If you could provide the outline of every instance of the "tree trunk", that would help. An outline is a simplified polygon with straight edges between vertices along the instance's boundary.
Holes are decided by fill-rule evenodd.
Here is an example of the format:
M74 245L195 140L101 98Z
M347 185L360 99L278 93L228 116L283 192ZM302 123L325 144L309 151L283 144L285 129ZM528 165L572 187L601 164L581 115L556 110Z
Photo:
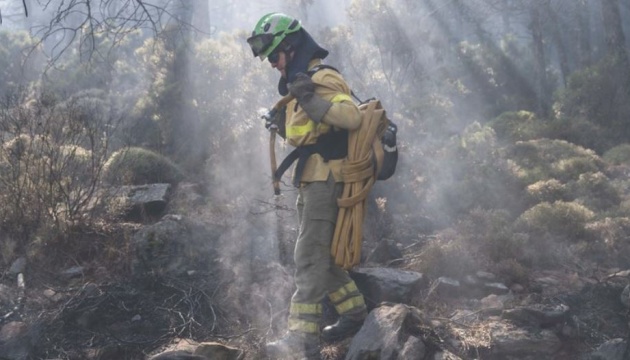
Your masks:
M546 66L542 26L542 19L538 4L533 4L530 8L530 27L533 43L532 42L535 64L535 85L537 101L537 111L543 115L548 115L549 105L548 107L549 100L547 94L547 85Z
M590 19L590 12L587 0L577 0L576 5L576 20L578 28L577 36L579 66L582 68L589 66L592 62L591 56L592 52L590 33L591 32Z
M555 10L551 7L549 1L545 5L545 10L552 20L551 22L552 32L552 38L558 53L559 63L562 78L562 82L565 87L567 84L567 79L570 74L569 63L569 58L567 53L567 49L559 26L561 26L559 17Z
M602 13L606 42L608 53L618 58L620 65L627 67L629 63L628 59L628 55L625 48L625 37L622 26L619 4L619 0L601 0L602 8Z

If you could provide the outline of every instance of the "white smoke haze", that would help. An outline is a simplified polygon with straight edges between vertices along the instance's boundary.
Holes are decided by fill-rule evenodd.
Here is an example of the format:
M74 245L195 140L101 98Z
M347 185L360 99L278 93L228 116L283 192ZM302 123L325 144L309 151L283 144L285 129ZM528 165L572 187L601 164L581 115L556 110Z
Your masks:
M122 115L121 137L115 145L144 147L167 156L183 167L188 181L202 184L209 200L204 210L193 215L227 229L219 239L224 290L245 319L265 337L274 337L284 329L293 282L292 246L297 235L296 190L292 187L288 171L281 185L282 196L273 196L270 168L269 136L260 115L280 99L277 89L279 73L267 63L253 57L246 41L258 19L269 12L282 12L298 18L319 44L331 52L325 63L337 67L360 99L379 98L398 127L399 161L396 176L373 187L366 224L364 254L382 239L392 239L406 247L427 241L427 233L453 226L473 210L504 209L514 221L530 204L522 200L513 174L520 170L512 160L508 160L496 133L484 124L505 112L547 110L552 118L552 91L565 88L563 65L574 71L580 69L576 49L564 65L560 47L545 39L547 85L538 80L536 60L532 54L531 4L526 1L338 0L237 1L233 0L154 0L145 2L169 11L160 14L159 23L168 29L157 37L150 25L117 36L104 32L90 38L78 12L70 14L54 28L55 11L67 1L28 0L29 18L24 17L21 2L0 0L2 19L1 31L25 31L40 36L45 29L54 29L20 66L26 79L40 79L28 92L30 98L50 94L62 99L91 88L105 91ZM577 5L571 1L554 0L551 7L571 31L558 35L566 45L577 39ZM589 16L593 57L604 53L604 30L598 16L599 2L591 0L583 2ZM278 165L291 149L279 136L274 146ZM630 10L626 4L622 8L626 33ZM19 81L6 79L2 93ZM173 17L188 25L178 28ZM115 6L129 2L102 2ZM553 20L543 17L549 27Z

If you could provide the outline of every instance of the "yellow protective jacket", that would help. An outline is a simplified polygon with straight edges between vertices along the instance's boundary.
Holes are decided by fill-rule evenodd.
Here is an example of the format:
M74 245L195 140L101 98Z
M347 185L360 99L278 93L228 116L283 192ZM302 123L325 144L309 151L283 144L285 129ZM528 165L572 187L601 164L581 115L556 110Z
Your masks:
M286 138L290 145L295 146L310 145L316 142L319 135L335 129L346 129L350 131L359 128L361 121L361 114L356 104L352 101L350 88L340 74L336 71L324 68L314 73L311 78L316 85L315 93L325 100L332 102L332 106L325 115L320 124L310 120L307 114L299 105L295 99L287 103L286 118ZM314 153L308 159L301 177L301 183L307 183L317 181L326 181L331 172L336 182L343 182L341 167L345 159L335 159L325 162L321 155ZM309 70L322 63L320 59L314 59L309 62Z

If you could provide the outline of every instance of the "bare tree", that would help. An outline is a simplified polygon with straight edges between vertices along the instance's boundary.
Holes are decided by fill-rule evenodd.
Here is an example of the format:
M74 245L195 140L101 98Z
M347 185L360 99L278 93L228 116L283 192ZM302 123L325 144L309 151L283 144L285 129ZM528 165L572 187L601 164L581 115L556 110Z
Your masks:
M76 0L72 1L54 0L23 0L23 10L17 14L28 18L28 14L38 14L37 19L28 20L29 29L34 36L40 39L40 43L46 45L46 49L50 52L53 61L57 60L75 41L79 41L81 53L90 57L99 51L96 46L98 37L107 37L113 48L131 32L141 31L153 35L160 33L167 25L176 23L180 26L192 28L191 21L187 21L177 14L180 5L188 2L181 0ZM12 11L17 11L13 6Z

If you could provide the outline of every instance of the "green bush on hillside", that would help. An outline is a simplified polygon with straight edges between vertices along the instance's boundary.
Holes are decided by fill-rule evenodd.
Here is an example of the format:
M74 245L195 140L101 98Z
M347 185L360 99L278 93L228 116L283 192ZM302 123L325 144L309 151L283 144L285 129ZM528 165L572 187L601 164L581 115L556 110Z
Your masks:
M510 165L497 141L493 128L474 123L465 129L464 133L459 137L454 137L431 161L432 168L426 171L431 173L432 183L427 196L427 206L436 208L440 213L440 219L450 219L457 218L476 208L489 209L504 209L519 214L522 210L520 202L522 187L520 182L515 178L510 170Z
M606 135L605 129L581 116L571 117L563 117L552 119L549 123L541 137L560 140L564 140L570 143L581 146L588 149L591 149L600 153L610 147L610 141Z
M577 181L571 183L571 189L572 197L591 209L598 210L606 210L618 206L621 200L621 197L618 191L604 174L600 172L593 173L584 173L580 175Z
M589 223L585 228L587 233L592 240L588 245L584 247L584 252L586 256L599 258L603 262L607 262L610 267L616 266L627 267L627 260L630 256L630 244L627 240L627 234L630 233L630 218L626 217L615 217L613 218L607 218Z
M496 133L498 138L513 141L525 141L539 138L544 131L547 125L542 121L537 118L535 113L527 111L517 111L515 112L506 112L489 122L488 124Z
M557 201L553 203L546 202L538 204L524 212L517 220L515 225L517 229L521 230L536 236L550 235L554 237L576 242L585 237L585 225L595 217L595 213L583 205L576 202L569 202Z
M462 242L468 244L469 251L473 252L478 254L480 258L488 259L494 262L509 258L515 258L523 251L521 238L514 236L511 217L508 211L502 210L486 210L479 208L471 210L456 226L456 231L462 237Z
M556 179L562 182L567 182L571 180L577 180L582 173L603 171L606 166L605 162L593 151L563 140L538 139L540 140L520 141L509 148L508 156L514 163L513 170L516 176L527 184L533 184L537 182L552 179Z
M423 247L422 253L410 263L409 269L421 272L430 277L437 278L435 277L446 276L457 278L473 273L481 268L479 263L473 252L470 251L470 246L463 241L460 235L450 229L442 232L439 236L433 239Z
M103 182L114 185L140 185L154 183L168 183L175 184L183 180L184 175L181 169L169 159L164 156L143 148L133 147L117 151L112 154L105 164L103 171Z
M528 194L536 203L545 202L554 202L560 200L566 200L567 192L566 186L556 179L550 179L548 180L542 180L528 186L526 190Z
M625 143L614 147L605 152L602 157L604 160L613 165L630 165L630 144Z

